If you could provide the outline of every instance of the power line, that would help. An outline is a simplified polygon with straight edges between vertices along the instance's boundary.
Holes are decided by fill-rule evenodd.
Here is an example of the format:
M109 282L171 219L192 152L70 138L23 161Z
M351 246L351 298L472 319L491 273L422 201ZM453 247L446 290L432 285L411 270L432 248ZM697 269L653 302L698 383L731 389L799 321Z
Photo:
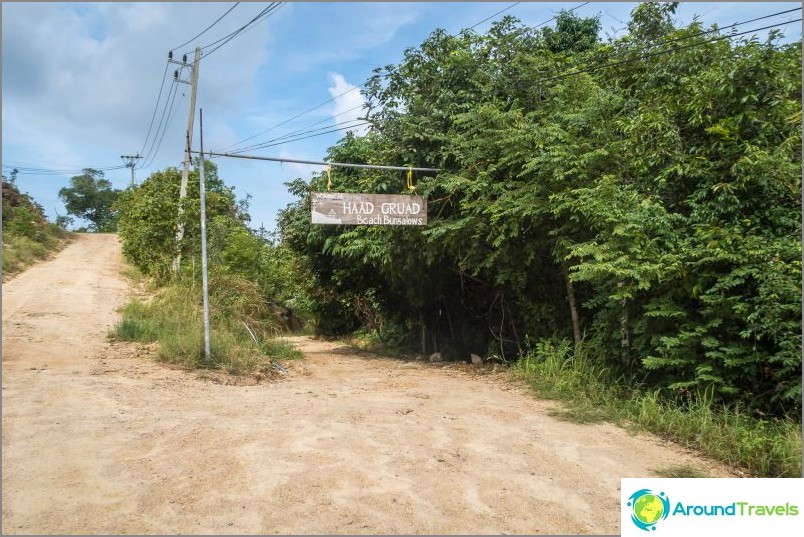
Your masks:
M121 169L128 167L127 165L120 165L100 167L86 166L80 168L70 169L54 169L44 168L26 167L3 164L2 167L5 171L10 172L16 169L20 173L32 175L51 176L76 175L84 172L84 170L89 169L95 170L101 172L111 171Z
M368 122L364 122L357 124L351 125L344 127L333 128L326 131L308 135L296 137L292 139L268 142L249 148L249 150L260 149L266 148L302 140L341 131L354 129L365 126L372 125ZM246 150L246 149L232 151L233 155Z
M178 113L181 107L177 106L173 112L169 117L162 132L161 137L156 149L150 158L150 159L146 167L150 167L154 161L161 147L162 142L170 124L171 124ZM186 94L182 93L182 101L178 104L181 104ZM175 94L174 96L174 102L175 100ZM171 108L173 106L171 103Z
M170 61L167 61L159 93L147 134L142 148L139 153L143 153L147 145L161 98ZM201 32L186 42L171 49L171 52L188 44L204 34L218 23L236 7L238 6L240 2L236 2L216 20ZM157 128L157 133L155 137L159 136Z
M515 2L507 7L482 20L474 25L467 28L464 30L470 30L489 20L506 11L507 11L520 4L522 2Z
M159 91L157 100L154 109L147 133L142 148L138 153L143 153L148 142L152 129L161 98L167 73L170 64L166 61L165 69Z
M199 47L203 50L218 44L227 39L231 37L241 31L247 26L255 21L260 17L265 14L270 7L276 3L272 2L268 7L264 8L253 18L247 23L236 30L231 32L215 41ZM189 54L190 51L186 52Z
M236 37L240 35L250 27L252 27L266 19L283 5L281 2L272 2L269 6L264 9L257 15L244 25L220 39L203 47L200 47L204 52L203 58L205 59L220 48L228 43ZM211 50L206 51L210 47L217 44L217 46Z
M275 125L263 131L257 133L225 147L224 149L232 148L266 133L293 120L303 116L313 111L318 109L327 104L334 101L340 97L361 88L361 86L354 86L354 87L319 104ZM466 29L471 29L496 16L503 12L512 8L522 2L517 2ZM591 2L585 2L569 10L574 11L590 3ZM546 24L556 18L554 17L536 26L537 27Z
M799 7L744 21L736 22L724 27L701 31L664 40L656 43L652 43L640 48L624 51L629 54L640 53L636 58L633 57L614 63L582 67L578 61L574 66L563 68L560 73L553 71L542 74L545 75L556 74L547 78L536 79L531 83L538 83L567 77L610 67L631 63L637 60L692 47L715 41L732 38L749 33L760 31L777 26L781 26L795 21L789 21L747 31L728 35L682 47L678 47L650 53L654 49L675 42L687 40L706 35L754 22L782 15L801 10L803 8ZM493 76L488 70L481 69L480 72ZM566 72L567 69L577 69L578 71ZM582 7L578 5L575 9Z
M304 135L331 129L334 127L328 124L327 126L306 130L302 129L261 143L249 148L242 148L237 151L239 152L260 147L264 144ZM359 119L355 119L344 122L344 124L336 126L339 128L345 128L356 127L364 125L367 121Z
M145 159L141 167L147 167L146 161L151 157L157 144L157 141L160 137L160 132L163 132L163 127L168 109L172 107L172 103L175 99L177 88L176 80L174 78L171 83L168 93L163 105L159 123L155 134L151 142L150 147L144 155Z
M360 87L356 86L331 98L307 110L272 126L267 129L226 147L228 148L236 146L270 131L280 126L284 125L325 105L335 100L340 97L349 93Z
M251 146L232 151L232 153L241 153L246 151L260 149L322 135L345 130L355 129L371 124L368 122L360 119L350 121L351 124L337 127L328 126L304 132L300 132L293 134L286 135Z
M232 6L217 19L205 29L201 32L184 43L169 50L173 51L185 46L204 34L213 27L219 22L235 8L239 5L240 2L237 2Z
M161 146L169 125L172 121L179 109L177 106L175 112L173 109L178 92L178 85L174 79L172 90L173 88L173 96L169 106L167 106L163 112L163 117L167 116L167 118L161 131L161 135L157 144L156 137L154 139L155 147L152 143L152 149L146 157L147 162L143 163L142 168L150 167L157 155ZM182 95L183 98L184 93Z
M307 130L309 128L319 124L327 122L342 115L360 108L364 108L363 103L340 113L311 124L301 129L292 132L272 140L268 140L267 142L273 141L291 136L312 132L320 129ZM261 144L256 144L245 148L241 148L237 151L243 151L253 149ZM349 121L364 121L360 118ZM331 126L327 126L326 128L331 128ZM265 141L260 143L266 143Z
M574 76L585 73L590 73L602 69L610 68L635 62L635 61L695 47L727 39L732 39L739 36L761 31L795 22L801 21L802 17L797 19L771 25L728 35L722 36L692 44L640 55L636 57L617 62L594 66L584 69L568 73L565 73L540 80L539 82L544 82Z
M737 22L731 24L723 27L714 28L697 32L687 35L664 40L658 43L651 44L642 49L645 50L661 46L671 43L714 33L721 32L729 28L733 28L754 22L802 10L802 7L792 9L759 17L745 21Z
M534 29L538 28L552 21L557 19L558 15L558 14L551 18L539 24L532 27L530 28ZM571 9L567 10L568 12L572 12L585 6L589 4L591 2L585 2Z

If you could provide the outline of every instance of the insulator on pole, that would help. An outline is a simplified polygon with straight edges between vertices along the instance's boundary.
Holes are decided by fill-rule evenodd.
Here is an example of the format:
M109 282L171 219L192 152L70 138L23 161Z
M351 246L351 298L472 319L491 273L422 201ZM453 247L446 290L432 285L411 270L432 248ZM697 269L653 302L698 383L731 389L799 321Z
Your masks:
M168 55L168 59L171 60L173 59L173 52L171 51L169 51Z
M187 56L185 53L183 56L183 62L186 66L187 62Z
M177 80L178 80L179 73L178 70L175 70L174 73L174 79Z

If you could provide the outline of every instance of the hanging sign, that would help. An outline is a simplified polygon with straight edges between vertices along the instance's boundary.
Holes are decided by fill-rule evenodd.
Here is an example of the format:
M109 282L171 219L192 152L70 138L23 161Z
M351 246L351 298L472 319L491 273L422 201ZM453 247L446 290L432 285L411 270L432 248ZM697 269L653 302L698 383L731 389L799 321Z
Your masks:
M312 224L359 225L421 226L427 225L427 207L426 200L420 196L406 195L362 194L327 192L312 192L311 197Z

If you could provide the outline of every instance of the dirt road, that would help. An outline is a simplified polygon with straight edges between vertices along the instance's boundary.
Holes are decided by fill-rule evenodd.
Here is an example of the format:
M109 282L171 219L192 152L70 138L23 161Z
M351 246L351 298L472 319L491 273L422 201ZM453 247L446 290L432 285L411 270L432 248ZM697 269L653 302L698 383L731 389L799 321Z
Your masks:
M650 437L635 437L611 425L574 425L548 417L550 403L540 402L499 374L480 375L473 370L362 356L336 344L295 338L307 357L279 381L248 386L225 385L155 363L134 346L107 343L106 335L128 293L122 276L120 246L114 235L82 236L52 260L32 268L3 285L2 432L2 533L202 533L206 534L505 533L581 533L610 534L619 532L619 478L655 475L655 470L675 464L692 464L718 477L725 470Z

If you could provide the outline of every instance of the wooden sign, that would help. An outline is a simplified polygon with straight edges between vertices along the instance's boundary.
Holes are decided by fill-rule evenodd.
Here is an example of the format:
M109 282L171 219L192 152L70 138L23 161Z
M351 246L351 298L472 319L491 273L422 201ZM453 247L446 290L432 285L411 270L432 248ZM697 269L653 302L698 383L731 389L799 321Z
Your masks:
M419 196L407 195L361 194L329 192L312 192L311 197L312 224L354 225L380 225L403 226L409 225L422 226L427 224L427 207L426 200Z

